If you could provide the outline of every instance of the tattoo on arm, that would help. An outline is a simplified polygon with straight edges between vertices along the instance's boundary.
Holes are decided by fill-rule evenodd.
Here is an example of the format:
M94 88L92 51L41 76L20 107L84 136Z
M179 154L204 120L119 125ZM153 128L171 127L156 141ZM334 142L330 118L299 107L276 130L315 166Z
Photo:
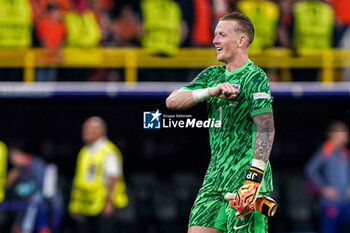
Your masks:
M255 159L262 160L266 163L269 158L270 154L271 151L274 138L275 131L274 127L273 114L271 113L265 113L255 116L253 119L257 127L257 131L255 137L254 151L253 158Z

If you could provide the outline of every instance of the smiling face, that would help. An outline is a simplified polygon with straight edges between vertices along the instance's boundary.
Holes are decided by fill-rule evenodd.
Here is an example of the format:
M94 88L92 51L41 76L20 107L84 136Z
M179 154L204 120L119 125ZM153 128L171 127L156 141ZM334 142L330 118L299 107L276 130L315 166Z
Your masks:
M233 60L235 56L238 52L239 48L243 48L247 44L243 41L247 39L243 33L239 33L238 30L235 30L238 26L236 21L232 20L225 20L219 22L216 27L214 35L213 43L216 48L217 52L217 60L225 63L226 64Z

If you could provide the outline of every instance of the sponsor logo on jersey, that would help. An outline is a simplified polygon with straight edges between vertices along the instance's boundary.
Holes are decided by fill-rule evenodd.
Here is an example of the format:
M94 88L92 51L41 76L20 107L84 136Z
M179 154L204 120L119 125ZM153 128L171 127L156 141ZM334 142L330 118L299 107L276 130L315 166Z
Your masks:
M236 89L240 90L240 84L232 84L232 86Z
M240 230L238 229L244 228L248 226L248 223L240 226L236 226L235 224L234 228L233 226L234 230Z
M261 92L256 92L258 93L253 93L253 98L256 99L269 99L271 98L269 94Z

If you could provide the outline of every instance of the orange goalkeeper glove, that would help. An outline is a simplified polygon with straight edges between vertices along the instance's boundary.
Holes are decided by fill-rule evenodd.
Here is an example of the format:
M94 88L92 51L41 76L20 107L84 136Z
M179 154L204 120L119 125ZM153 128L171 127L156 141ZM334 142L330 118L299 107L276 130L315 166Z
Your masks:
M237 210L236 216L241 217L250 213L255 210L255 203L260 189L260 185L263 175L263 170L265 167L265 163L263 163L263 166L254 166L255 161L253 159L253 163L251 167L248 171L246 175L246 180L242 187L238 189L233 199L229 201L230 205ZM258 165L262 163L262 161L258 161Z
M255 209L261 213L268 217L273 217L279 212L280 208L279 204L273 199L271 197L263 196L259 196L256 201L255 205Z
M263 196L265 195L257 197L255 204L255 210L256 210L268 217L273 217L279 212L280 208L279 204L273 199L271 197ZM233 198L234 200L236 194L228 193L225 195L225 199L229 201L233 201Z

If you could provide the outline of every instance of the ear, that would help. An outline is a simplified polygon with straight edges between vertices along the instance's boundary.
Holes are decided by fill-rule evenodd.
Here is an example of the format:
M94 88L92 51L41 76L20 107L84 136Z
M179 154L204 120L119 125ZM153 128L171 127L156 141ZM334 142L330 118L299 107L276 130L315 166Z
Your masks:
M238 42L238 46L239 48L246 47L247 47L248 39L246 35L242 34L242 36L241 34Z

